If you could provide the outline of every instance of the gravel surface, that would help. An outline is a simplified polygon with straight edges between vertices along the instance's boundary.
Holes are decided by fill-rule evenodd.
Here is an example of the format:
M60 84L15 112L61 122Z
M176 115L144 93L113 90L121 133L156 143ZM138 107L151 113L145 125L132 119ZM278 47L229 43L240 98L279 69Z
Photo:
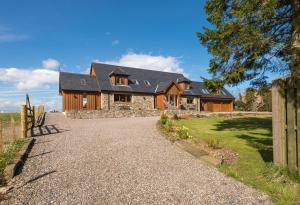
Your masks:
M0 203L5 204L186 204L271 204L267 196L232 179L223 175L214 168L195 158L171 143L161 136L156 129L157 118L136 118L77 120L67 119L61 114L48 114L43 132L45 135L38 136L28 159L21 174L15 178L12 184L14 188L8 193L7 200ZM46 134L50 132L55 134Z

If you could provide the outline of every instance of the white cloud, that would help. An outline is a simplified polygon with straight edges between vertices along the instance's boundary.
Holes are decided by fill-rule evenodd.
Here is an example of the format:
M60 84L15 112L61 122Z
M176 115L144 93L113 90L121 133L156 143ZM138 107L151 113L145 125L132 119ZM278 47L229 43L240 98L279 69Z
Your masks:
M19 41L27 39L29 37L26 35L10 34L0 34L0 42L6 42Z
M27 35L21 34L17 34L13 32L10 28L2 25L0 25L0 43L9 42L25 40L29 38L29 36Z
M24 101L18 100L4 99L0 99L0 110L1 112L5 111L3 112L18 111L20 109L20 105L25 103L25 99Z
M128 53L124 55L119 59L115 61L108 61L94 60L94 62L98 62L103 63L116 65L123 66L133 67L147 69L160 71L171 72L180 73L185 74L184 69L180 66L180 62L178 58L171 56L158 56L147 54Z
M59 61L58 61L54 59L49 58L45 60L42 62L42 64L44 69L52 70L56 70L58 69L60 65Z
M0 82L5 83L13 84L18 90L28 90L40 88L46 88L51 84L56 84L58 83L59 75L58 71L54 70L50 70L55 68L56 64L47 64L46 62L45 66L43 61L43 67L41 68L32 69L18 68L0 68ZM53 62L57 60L51 59Z
M119 40L116 40L112 41L112 43L113 47L115 45L117 45L121 42Z

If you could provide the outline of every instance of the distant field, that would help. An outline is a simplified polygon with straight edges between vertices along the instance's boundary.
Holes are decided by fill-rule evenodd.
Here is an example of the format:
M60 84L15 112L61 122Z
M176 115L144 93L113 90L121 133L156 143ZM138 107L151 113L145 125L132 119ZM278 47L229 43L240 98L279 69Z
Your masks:
M19 122L20 120L20 113L0 113L0 118L3 123L5 123L10 122L11 116L15 119L15 122Z

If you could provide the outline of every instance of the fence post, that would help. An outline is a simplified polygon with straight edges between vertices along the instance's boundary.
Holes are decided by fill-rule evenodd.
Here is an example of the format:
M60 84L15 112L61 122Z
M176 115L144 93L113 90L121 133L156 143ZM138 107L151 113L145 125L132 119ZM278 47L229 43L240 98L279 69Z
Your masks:
M297 141L296 139L297 143L297 150L298 152L296 157L298 162L297 161L298 167L298 173L300 177L300 78L298 77L296 81L297 92L296 97L297 95L297 115L296 113L297 117Z
M1 115L0 117L0 151L3 151L3 147L4 149L3 145L4 143L3 139L3 135L2 128L3 130Z
M284 165L288 164L287 163L286 132L286 117L285 119L286 113L286 107L285 102L286 104L285 94L286 96L285 89L285 80L283 79L277 79L279 80L274 80L272 83L272 117L273 139L273 159L274 163Z
M27 138L27 114L26 105L21 105L21 111L20 115L21 119L19 120L21 120L20 124L21 130L21 138Z
M286 96L287 102L286 101L287 107L287 111L286 109L287 115L287 156L288 154L287 160L288 166L290 170L295 171L297 170L297 156L296 135L296 106L296 102L295 83L295 79L293 78L288 78L287 81L287 98Z
M10 116L11 120L11 124L10 122L12 131L12 137L14 143L16 140L16 134L15 125L15 121L12 115Z

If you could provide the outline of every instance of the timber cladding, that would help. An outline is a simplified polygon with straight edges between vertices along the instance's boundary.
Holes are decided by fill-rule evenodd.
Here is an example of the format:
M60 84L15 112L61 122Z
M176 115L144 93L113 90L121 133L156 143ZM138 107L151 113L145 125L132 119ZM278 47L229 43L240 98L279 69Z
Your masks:
M66 91L62 91L62 109L63 111L68 110L84 110L82 109L91 110L95 110L100 108L101 106L101 94L97 92L86 92Z
M233 104L232 100L228 100L212 99L201 99L201 111L216 112L232 112L233 110Z
M282 165L287 165L291 171L296 171L300 176L300 108L300 78L288 78L282 79L274 80L272 84L272 110L273 144L273 157L274 163Z

